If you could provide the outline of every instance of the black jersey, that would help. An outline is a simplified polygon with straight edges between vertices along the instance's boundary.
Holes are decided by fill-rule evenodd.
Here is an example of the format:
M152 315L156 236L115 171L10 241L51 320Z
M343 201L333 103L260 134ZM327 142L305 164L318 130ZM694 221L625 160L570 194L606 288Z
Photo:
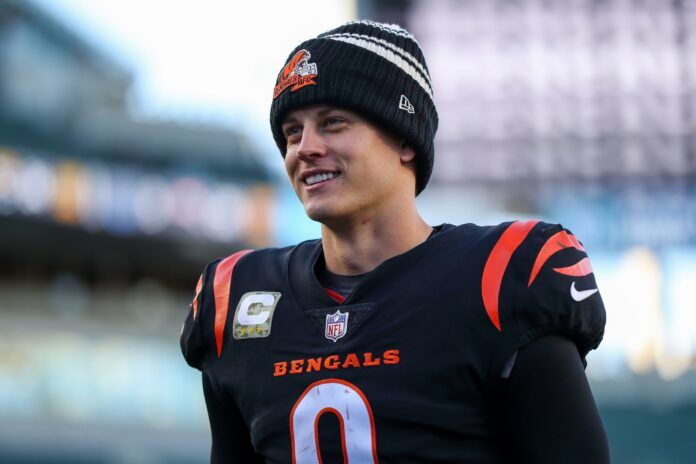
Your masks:
M388 259L365 276L343 303L337 304L319 283L312 269L322 251L321 240L308 241L294 247L241 252L207 265L182 331L181 348L188 363L202 371L215 384L220 403L228 402L246 425L254 452L270 463L318 463L330 456L343 457L344 462L421 463L504 462L502 451L504 440L497 425L495 392L507 361L517 350L543 335L560 334L574 340L582 358L601 342L606 316L586 252L578 240L561 226L533 221L506 223L491 227L442 225L440 232L402 255Z

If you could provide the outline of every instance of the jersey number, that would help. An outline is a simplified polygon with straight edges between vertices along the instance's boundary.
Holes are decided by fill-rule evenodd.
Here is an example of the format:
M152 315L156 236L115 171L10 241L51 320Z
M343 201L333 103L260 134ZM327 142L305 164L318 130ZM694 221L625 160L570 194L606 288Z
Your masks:
M319 447L318 422L323 413L334 413L340 422L342 448L344 463L377 463L376 440L372 410L365 396L359 388L349 382L338 379L326 379L311 384L298 399L290 413L290 428L293 464L321 464L321 457Z

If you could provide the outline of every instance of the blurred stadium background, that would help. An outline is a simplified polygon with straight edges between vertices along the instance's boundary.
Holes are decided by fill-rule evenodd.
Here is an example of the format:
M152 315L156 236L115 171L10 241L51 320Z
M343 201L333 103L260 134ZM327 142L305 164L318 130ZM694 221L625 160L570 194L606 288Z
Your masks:
M589 358L588 374L608 432L614 464L696 463L696 0L473 0L296 0L291 3L203 1L199 2L52 0L0 0L0 463L207 463L209 435L199 376L180 358L178 337L197 276L207 261L245 247L276 246L318 236L318 227L307 220L285 180L266 120L275 74L293 45L343 21L360 17L400 23L415 32L429 60L441 120L434 178L418 203L430 223L494 222L530 216L564 224L582 239L591 256L608 312L605 342Z

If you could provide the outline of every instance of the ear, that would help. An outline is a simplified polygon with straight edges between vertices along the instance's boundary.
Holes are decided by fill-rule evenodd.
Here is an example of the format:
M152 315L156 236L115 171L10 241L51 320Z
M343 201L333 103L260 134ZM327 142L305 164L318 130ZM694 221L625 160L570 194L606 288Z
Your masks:
M405 141L401 141L400 147L399 154L402 164L408 163L414 160L416 154L414 149Z

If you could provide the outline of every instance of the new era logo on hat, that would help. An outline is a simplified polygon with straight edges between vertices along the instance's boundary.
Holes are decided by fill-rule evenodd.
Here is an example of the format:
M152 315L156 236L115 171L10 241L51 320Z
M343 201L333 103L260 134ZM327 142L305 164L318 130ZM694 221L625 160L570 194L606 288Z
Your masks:
M400 98L399 107L401 109L411 114L415 113L415 111L414 107L405 95L402 94Z

